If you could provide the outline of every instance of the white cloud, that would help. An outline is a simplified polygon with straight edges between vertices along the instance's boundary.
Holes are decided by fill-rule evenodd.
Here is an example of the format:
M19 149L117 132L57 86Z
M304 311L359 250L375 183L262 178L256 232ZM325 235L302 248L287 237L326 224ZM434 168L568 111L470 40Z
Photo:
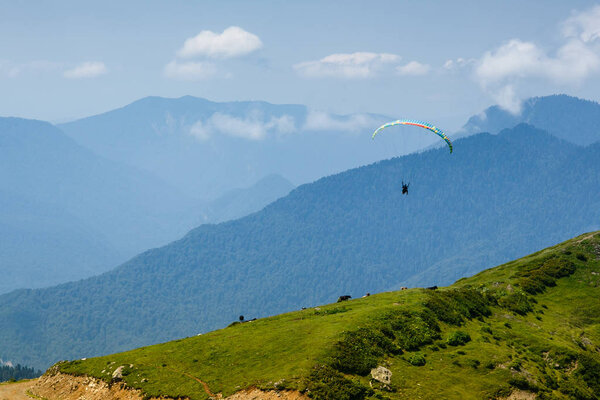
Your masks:
M202 141L205 141L211 138L211 128L206 124L202 121L198 121L192 125L189 132L190 134L191 135Z
M174 79L194 81L197 80L201 80L211 78L217 74L217 69L214 64L206 62L184 62L172 61L166 65L164 72L167 77Z
M316 61L308 61L299 63L294 65L294 69L301 74L307 77L328 77L351 78L366 78L374 76L379 69L386 64L396 63L401 59L397 55L385 53L356 52L349 54L333 54Z
M358 132L371 127L377 123L373 117L365 114L355 114L348 116L334 116L325 112L319 111L310 111L307 116L305 124L303 128L306 130L319 131L323 131L327 130L334 131L343 131Z
M518 112L520 108L519 93L523 86L529 85L535 81L558 85L579 85L592 75L600 71L600 6L596 6L583 12L576 13L562 23L563 43L552 51L547 51L532 42L515 39L510 40L492 51L487 52L472 65L475 79L485 91L489 93L501 106L512 112ZM453 69L459 64L454 61L448 60L445 65L445 69Z
M491 93L494 98L503 102L498 105L512 111L518 110L515 106L517 95L516 87L519 82L525 79L540 79L549 81L556 84L579 84L592 74L598 72L600 68L600 59L598 51L578 39L571 39L559 48L553 56L547 54L534 43L513 39L493 51L486 52L477 63L474 71L476 79L483 88Z
M106 74L108 70L103 62L90 61L88 62L84 62L78 65L71 69L64 71L63 76L71 79L92 78Z
M450 59L448 60L444 63L443 68L447 70L456 70L471 66L476 62L476 60L471 58L469 59L465 59L460 57L454 60Z
M425 75L429 72L431 68L429 65L420 63L416 61L412 61L404 65L396 67L396 71L399 75L410 76L420 76Z
M186 39L183 46L176 54L182 58L204 57L213 58L230 58L245 55L255 51L262 47L262 43L259 37L239 27L233 26L226 29L221 34L206 30L202 31L197 35L191 38Z
M294 118L288 115L283 115L279 117L272 116L269 120L264 120L259 113L252 113L242 118L222 113L215 113L205 121L198 121L192 125L189 131L190 135L204 141L210 139L213 135L218 134L252 140L262 140L266 138L269 133L282 134L288 134L296 131Z
M576 13L565 21L563 24L563 34L567 37L577 38L585 43L594 41L600 37L600 5L596 5L590 9L583 12Z

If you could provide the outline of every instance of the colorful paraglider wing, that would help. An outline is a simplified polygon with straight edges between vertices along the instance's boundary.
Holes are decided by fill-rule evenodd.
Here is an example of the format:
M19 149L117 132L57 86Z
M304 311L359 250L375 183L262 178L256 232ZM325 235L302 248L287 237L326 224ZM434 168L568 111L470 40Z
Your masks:
M382 130L388 127L399 125L411 125L420 127L431 131L441 137L448 144L451 154L453 151L453 147L452 143L449 138L445 135L443 131L433 125L425 122L413 120L402 119L387 123L383 125L376 129L372 136L373 139Z

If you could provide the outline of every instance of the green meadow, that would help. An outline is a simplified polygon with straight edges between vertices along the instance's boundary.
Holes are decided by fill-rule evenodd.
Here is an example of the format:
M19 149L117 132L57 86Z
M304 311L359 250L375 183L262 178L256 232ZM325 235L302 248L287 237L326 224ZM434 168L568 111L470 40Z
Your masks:
M206 334L101 357L58 363L47 371L96 377L110 383L119 380L151 397L162 396L175 398L208 399L211 393L226 396L247 388L298 390L315 399L484 399L505 398L517 390L533 393L537 399L598 399L600 395L600 233L591 233L461 280L450 286L433 290L419 288L383 293L228 326ZM373 380L369 371L381 365L393 372L390 385ZM114 371L121 366L122 378L113 378Z

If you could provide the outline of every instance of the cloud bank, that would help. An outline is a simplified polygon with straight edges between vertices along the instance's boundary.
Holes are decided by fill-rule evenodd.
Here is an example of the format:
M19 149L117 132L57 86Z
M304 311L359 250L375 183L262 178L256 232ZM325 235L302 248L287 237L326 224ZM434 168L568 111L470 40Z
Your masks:
M210 116L207 120L194 123L189 130L189 134L200 140L205 141L218 134L255 141L262 140L266 138L269 133L282 134L295 133L296 129L294 118L288 115L284 115L277 117L273 116L267 120L263 120L259 114L251 114L242 118L223 113L217 112Z

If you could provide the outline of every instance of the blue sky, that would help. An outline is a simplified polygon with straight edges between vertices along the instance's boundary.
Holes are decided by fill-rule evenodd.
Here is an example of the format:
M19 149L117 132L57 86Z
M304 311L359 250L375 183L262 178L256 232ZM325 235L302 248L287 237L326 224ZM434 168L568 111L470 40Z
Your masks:
M0 2L0 115L61 121L103 112L149 95L176 97L188 94L216 101L263 100L275 103L300 103L319 110L340 113L367 112L430 120L450 130L459 128L468 117L497 102L517 113L520 98L561 92L600 101L600 3L589 1L375 1L111 1L9 0Z

